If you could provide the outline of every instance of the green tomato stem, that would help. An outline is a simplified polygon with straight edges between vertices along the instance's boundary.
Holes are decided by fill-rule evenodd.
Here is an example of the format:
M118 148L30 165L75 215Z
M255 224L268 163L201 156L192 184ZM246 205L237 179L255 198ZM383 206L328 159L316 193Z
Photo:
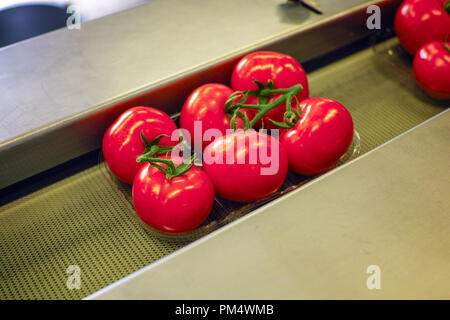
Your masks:
M190 160L179 165L175 167L173 160L166 158L167 159L152 157L147 154L143 154L137 158L137 162L149 162L150 165L160 170L165 173L167 179L169 180L175 177L180 176L184 174L189 171L192 167L195 159L195 154L191 156ZM158 164L160 163L164 164L168 167L166 168Z
M139 156L136 159L137 162L149 162L151 166L157 168L165 173L168 180L172 179L174 177L179 176L185 173L191 169L194 159L194 155L189 163L184 163L176 167L172 160L168 159L168 153L172 151L178 146L163 146L159 145L160 140L164 137L168 137L164 133L158 136L149 142L145 137L142 130L141 132L141 138L145 147L144 152ZM162 154L166 154L166 159L159 158L155 157ZM165 168L157 163L164 163L168 168ZM182 141L182 137L180 137L180 142Z
M146 154L150 156L154 156L162 154L166 154L170 152L176 148L178 146L163 146L159 145L160 140L165 137L169 137L167 135L163 134L160 135L155 138L151 141L149 142L145 137L143 131L141 131L141 138L145 147L144 151L141 155ZM180 142L182 141L182 137L180 137Z
M251 128L267 113L278 106L284 103L286 104L286 111L284 117L284 122L277 122L269 119L272 123L281 128L292 128L296 123L300 117L300 112L293 112L291 104L293 98L298 103L296 96L303 89L302 85L298 84L286 89L274 89L274 85L272 81L270 81L265 85L255 80L254 82L258 86L258 90L237 91L230 96L225 104L225 112L231 116L231 128L236 131L236 124L235 122L238 115L245 120L244 131ZM259 111L254 118L249 122L247 116L240 111L241 108L246 109L254 109ZM249 96L258 96L258 105L247 104L243 104ZM272 94L283 94L278 98L269 104L265 103ZM238 96L243 96L236 102L234 102Z
M450 52L450 45L448 43L448 39L449 35L448 33L444 42L444 44L441 44L445 51L446 50L449 54ZM447 2L450 3L450 0Z
M443 6L444 11L446 11L449 15L450 13L450 0L448 0Z

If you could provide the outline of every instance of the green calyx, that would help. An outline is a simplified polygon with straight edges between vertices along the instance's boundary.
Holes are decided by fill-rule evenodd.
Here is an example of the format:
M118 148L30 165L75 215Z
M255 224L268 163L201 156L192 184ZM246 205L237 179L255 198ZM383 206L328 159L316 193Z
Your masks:
M450 45L447 43L443 43L445 44L441 44L445 51L446 50L450 55Z
M168 180L181 175L189 171L192 167L195 155L193 155L188 163L183 163L176 167L172 160L168 158L169 152L173 151L177 146L163 146L159 145L160 140L165 137L167 137L167 135L162 134L158 136L151 141L147 140L141 131L141 138L145 147L143 154L137 157L136 161L140 163L145 162L149 162L151 166L157 168L165 173ZM166 159L159 158L155 157L162 154L166 154ZM157 163L163 163L168 167L166 168ZM180 137L180 142L182 141L182 137Z
M166 154L171 151L176 147L172 146L163 146L159 145L160 140L165 137L169 137L167 135L163 134L160 135L155 138L151 141L149 142L145 137L143 133L143 131L141 131L141 138L145 147L143 154L148 154L149 156L153 156L162 154ZM180 143L182 140L182 138L180 138Z
M448 42L448 38L449 36L448 34L443 44L441 42L441 45L445 51L446 50L449 54L450 52L450 46ZM450 0L449 1L448 3L450 3Z
M298 101L296 96L303 88L299 83L287 89L275 89L273 81L269 80L267 84L254 80L255 84L259 87L255 90L239 91L232 94L225 103L225 112L231 116L231 129L236 131L236 119L238 116L244 119L244 130L247 130L253 127L257 122L261 120L263 116L271 110L284 103L286 106L286 112L284 113L283 122L279 122L269 119L273 124L280 128L288 129L294 127L302 114L291 106L293 98L295 100L298 107ZM254 118L250 121L245 113L241 113L241 109L255 109L259 111ZM254 96L258 97L258 105L245 104L246 99L250 96ZM268 104L267 101L272 94L281 94L281 96L274 101ZM241 97L236 103L235 100L240 97Z
M149 162L150 165L160 170L166 174L166 178L169 180L173 178L184 174L189 171L192 167L195 159L195 154L191 156L191 158L186 163L186 161L176 167L173 160L169 159L167 154L165 159L153 157L146 154L143 154L137 158L137 162ZM166 167L164 167L158 163L166 164Z
M444 11L446 11L449 15L450 13L450 0L449 0L445 3L444 3L443 7Z

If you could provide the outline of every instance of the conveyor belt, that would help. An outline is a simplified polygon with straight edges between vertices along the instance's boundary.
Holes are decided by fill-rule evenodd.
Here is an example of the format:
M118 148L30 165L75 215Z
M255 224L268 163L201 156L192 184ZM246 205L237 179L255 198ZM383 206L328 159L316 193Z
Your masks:
M185 245L186 241L160 239L144 231L129 213L124 202L119 198L98 166L95 165L8 203L0 208L0 299L38 299L81 298L167 255ZM362 153L366 152L444 110L448 103L434 101L426 97L417 87L407 66L411 60L398 54L396 42L389 41L377 46L377 52L370 48L310 73L310 83L312 95L334 98L343 103L350 111L361 137ZM80 290L69 290L66 285L68 275L65 271L69 265L79 265L82 281ZM9 195L5 194L0 200L7 203ZM390 49L393 55L386 54Z

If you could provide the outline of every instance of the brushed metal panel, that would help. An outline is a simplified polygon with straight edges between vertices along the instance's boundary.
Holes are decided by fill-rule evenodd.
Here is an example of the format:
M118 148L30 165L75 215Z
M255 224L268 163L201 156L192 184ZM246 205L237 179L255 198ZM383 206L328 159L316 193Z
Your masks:
M99 147L102 135L107 126L118 113L133 104L152 105L171 113L179 110L184 99L195 86L209 81L226 82L233 62L244 53L257 49L277 50L288 53L303 61L313 58L368 35L371 31L365 27L367 5L377 3L381 5L386 25L391 19L399 0L372 1L358 0L322 0L317 2L326 14L317 15L300 5L290 5L281 0L223 1L195 0L181 3L174 0L157 0L135 8L83 24L81 30L59 30L0 50L0 103L4 115L0 123L0 189L6 186Z
M450 299L450 200L448 196L450 187L450 113L448 110L348 164L281 198L216 232L88 297L88 299ZM368 275L365 270L373 264L381 268L381 290L369 290L366 285Z

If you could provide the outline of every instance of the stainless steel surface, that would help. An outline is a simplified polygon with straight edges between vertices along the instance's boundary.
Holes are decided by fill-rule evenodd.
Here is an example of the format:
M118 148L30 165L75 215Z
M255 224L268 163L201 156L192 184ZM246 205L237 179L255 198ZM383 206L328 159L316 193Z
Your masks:
M450 114L448 109L432 119L348 164L277 200L212 234L88 297L90 299L362 299L450 299L450 201L448 195L450 188ZM369 290L366 285L369 275L366 271L372 264L380 267L381 290Z
M136 8L83 24L81 30L59 30L0 50L0 104L4 113L0 124L0 188L4 187L99 147L102 135L107 126L120 111L133 104L153 105L170 113L179 110L183 100L195 86L208 81L226 82L234 61L242 54L257 49L277 50L290 54L303 61L313 58L368 35L371 31L365 27L367 5L380 3L385 24L389 24L399 0L374 1L356 0L319 0L318 5L327 8L326 14L319 16L302 7L288 4L283 0L221 1L198 0L180 3L174 0L156 0Z

